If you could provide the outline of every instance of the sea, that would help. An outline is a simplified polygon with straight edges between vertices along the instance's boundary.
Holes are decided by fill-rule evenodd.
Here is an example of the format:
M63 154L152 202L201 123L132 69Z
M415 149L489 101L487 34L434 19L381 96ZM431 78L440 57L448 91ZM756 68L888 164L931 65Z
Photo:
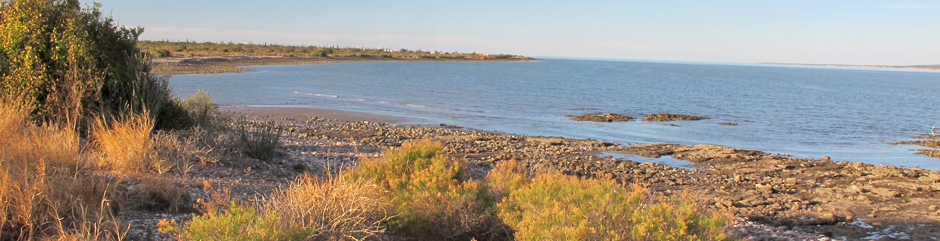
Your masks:
M255 72L177 75L170 78L170 88L177 95L185 97L205 88L219 105L303 107L352 111L403 117L409 121L400 124L443 124L515 134L585 138L628 144L666 143L690 144L714 144L804 158L828 156L837 161L850 161L940 170L940 159L913 154L918 146L886 144L890 142L910 140L915 136L930 133L931 126L940 125L940 71L920 70L721 63L700 63L656 61L562 59L544 59L527 62L362 62L272 66L247 66ZM665 112L711 117L698 121L644 122L580 122L571 120L565 115L579 115L592 112L615 113L641 118L648 114ZM718 123L738 123L733 126Z

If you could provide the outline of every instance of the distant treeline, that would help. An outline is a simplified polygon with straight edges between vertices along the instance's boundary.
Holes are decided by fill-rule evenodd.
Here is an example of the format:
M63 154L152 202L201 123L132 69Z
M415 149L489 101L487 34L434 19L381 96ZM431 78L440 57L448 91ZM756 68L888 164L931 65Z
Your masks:
M473 52L469 53L430 51L399 49L380 49L345 47L305 46L298 46L271 44L250 44L229 42L225 43L179 41L138 41L138 48L157 57L169 57L173 56L180 57L223 56L272 56L295 57L359 57L409 59L523 59L527 58L519 55L501 54L491 54L483 52Z

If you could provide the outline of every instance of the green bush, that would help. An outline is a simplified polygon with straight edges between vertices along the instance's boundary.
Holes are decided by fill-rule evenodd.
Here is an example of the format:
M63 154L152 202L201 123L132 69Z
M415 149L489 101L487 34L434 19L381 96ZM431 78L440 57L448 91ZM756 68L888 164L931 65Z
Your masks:
M484 184L474 180L464 180L465 167L463 163L449 160L439 153L442 144L426 140L415 142L406 142L400 148L387 150L382 159L367 159L360 162L359 167L350 173L349 177L353 179L363 179L371 181L389 190L393 197L391 208L394 215L387 223L390 229L407 236L424 239L441 240L461 239L466 240L471 238L488 239L507 235L495 215L495 204Z
M519 181L521 174L513 170L513 166L505 165L491 171L489 180L503 180L507 188L499 192L508 195L498 204L499 216L504 223L513 229L517 240L537 240L552 239L575 240L728 240L724 235L726 217L716 213L704 212L688 200L687 196L680 199L668 199L662 196L650 198L648 191L635 184L630 191L608 178L584 179L555 172L540 173L535 178ZM652 199L657 202L647 202Z
M186 98L183 102L183 106L191 117L195 125L202 126L204 127L210 125L213 117L218 110L218 106L212 101L211 97L207 91L203 89L200 89L194 94Z
M166 49L159 49L155 51L154 56L159 58L170 57L171 55L170 51ZM184 48L185 50L185 46L180 50L181 52Z
M211 240L215 241L240 240L248 241L261 240L291 240L291 234L280 230L275 221L275 214L262 215L257 209L251 206L236 203L232 200L225 211L218 207L210 208L203 214L198 216L194 215L191 221L182 225L177 224L175 220L160 220L158 225L161 232L166 233L175 233L181 238L187 240Z
M160 109L170 98L165 79L149 75L149 57L136 48L137 39L143 28L127 28L115 25L112 18L102 16L99 3L83 9L77 0L13 0L0 2L0 68L0 95L28 106L31 120L38 123L52 121L65 125L75 125L99 115L119 115L129 112L140 113L147 112L155 114L160 113Z

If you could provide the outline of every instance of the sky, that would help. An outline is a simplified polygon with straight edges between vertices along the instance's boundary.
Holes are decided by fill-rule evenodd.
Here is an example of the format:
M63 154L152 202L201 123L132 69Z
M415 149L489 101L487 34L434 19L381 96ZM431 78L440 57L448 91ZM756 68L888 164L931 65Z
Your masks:
M356 47L520 54L524 56L744 63L774 62L785 63L897 65L940 64L940 1L892 0L735 0L713 1L688 0L638 1L489 1L422 1L412 0L384 1L356 0L337 1L286 0L270 1L220 0L99 0L104 13L111 14L120 25L145 27L143 40L176 40Z

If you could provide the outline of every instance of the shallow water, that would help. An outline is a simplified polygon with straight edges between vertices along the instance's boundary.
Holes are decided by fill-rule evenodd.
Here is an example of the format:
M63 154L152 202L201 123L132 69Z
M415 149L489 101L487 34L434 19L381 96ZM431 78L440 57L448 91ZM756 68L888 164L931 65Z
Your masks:
M246 73L178 75L171 78L171 87L176 94L184 96L206 88L215 101L224 105L265 105L311 107L375 113L412 118L418 124L445 124L512 133L599 139L627 144L646 143L713 144L814 158L827 155L833 159L940 169L940 160L912 154L913 146L890 146L886 142L907 140L916 135L928 133L931 126L940 124L940 72L873 69L731 64L573 60L548 59L530 62L379 62L250 67L259 71ZM563 115L590 112L613 112L640 118L644 115L662 112L709 116L713 119L700 121L595 123L571 121ZM737 126L717 125L722 122L737 122Z

